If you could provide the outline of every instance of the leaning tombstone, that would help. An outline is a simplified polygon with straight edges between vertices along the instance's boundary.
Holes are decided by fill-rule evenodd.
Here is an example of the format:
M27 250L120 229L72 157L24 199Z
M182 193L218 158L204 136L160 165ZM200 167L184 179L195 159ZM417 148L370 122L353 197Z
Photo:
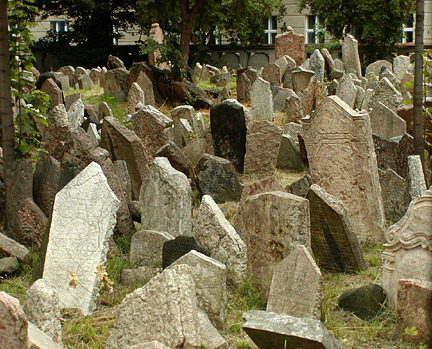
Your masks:
M408 164L409 186L409 193L412 199L422 195L426 192L427 188L425 183L425 179L421 159L419 155L409 155L408 158Z
M72 180L56 195L51 223L43 273L43 279L57 289L61 308L78 308L85 315L91 313L95 307L96 296L98 292L98 273L102 273L108 250L108 241L112 234L116 220L116 212L120 204L117 198L110 188L100 166L93 162L82 171Z
M382 103L381 102L377 102L370 113L372 132L386 139L388 139L404 135L406 131L406 121L400 117L393 111Z
M345 71L348 73L353 73L360 77L362 76L361 69L361 65L358 50L358 42L352 35L348 34L344 38L342 46L342 51L343 63L345 67Z

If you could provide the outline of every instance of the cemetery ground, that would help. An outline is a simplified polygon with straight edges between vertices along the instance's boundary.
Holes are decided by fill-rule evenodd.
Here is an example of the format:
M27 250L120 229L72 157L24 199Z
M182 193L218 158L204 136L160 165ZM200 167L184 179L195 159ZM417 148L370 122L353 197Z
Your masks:
M343 291L371 283L381 284L382 272L382 247L367 243L361 247L368 265L365 270L352 274L323 272L323 298L321 318L326 327L330 329L344 348L420 348L410 342L408 338L416 332L407 328L404 342L394 336L394 326L396 322L396 314L387 307L377 316L369 320L363 320L348 312L338 308L338 298ZM63 345L69 348L102 348L105 344L115 320L115 310L126 295L143 284L127 286L121 285L120 276L123 269L130 268L129 261L130 242L123 235L114 238L117 248L116 252L110 255L105 269L109 280L113 281L112 290L106 282L102 286L97 309L92 316L81 316L76 313L62 313ZM228 287L227 317L223 334L230 348L257 348L242 329L242 313L252 309L265 309L265 303L250 286L246 279L243 285L236 289ZM19 299L23 305L38 255L33 253L28 264L22 264L20 268L7 278L0 279L0 289ZM91 104L108 103L115 117L120 120L127 112L127 102L120 102L112 96L103 93L103 89L96 84L93 88L81 91L84 100ZM283 187L301 178L304 173L276 170L274 174ZM239 203L229 202L219 205L231 224ZM257 175L244 175L239 178L242 183L248 184L261 178ZM169 111L175 106L164 104L158 109L169 117ZM201 110L206 127L209 123L209 110ZM285 114L275 112L275 124L281 123ZM194 194L194 212L196 213L199 203L199 195ZM231 94L235 97L235 80L229 85ZM200 84L204 88L216 87L208 81ZM139 231L140 225L135 222L135 230ZM304 284L306 290L309 285Z

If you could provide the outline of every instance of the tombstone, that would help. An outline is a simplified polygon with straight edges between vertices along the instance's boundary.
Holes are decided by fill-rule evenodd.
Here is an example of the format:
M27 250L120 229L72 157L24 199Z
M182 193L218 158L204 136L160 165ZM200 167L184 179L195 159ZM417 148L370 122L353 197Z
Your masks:
M349 74L345 74L340 81L338 86L336 90L336 96L337 96L346 103L350 106L350 108L354 109L355 105L356 97L357 93L357 89L354 83L352 78Z
M270 83L272 85L273 83L278 86L280 85L281 81L281 70L279 66L274 63L269 63L264 66L262 71L261 74L261 78L266 81Z
M149 62L151 65L156 66L161 69L169 69L169 67L168 63L164 62L158 62L161 56L160 49L155 49L157 50L150 51L148 54L148 58ZM164 38L164 34L158 23L153 23L150 29L149 38L154 40L155 41L160 44L163 44Z
M153 161L151 170L148 176L143 182L140 195L141 215L141 228L147 230L154 230L167 232L174 236L191 234L191 189L188 178L182 173L174 169L170 164L167 158L156 157Z
M128 129L115 119L112 117L105 117L102 127L101 138L101 146L109 151L111 159L122 160L126 161L132 185L132 199L137 200L139 196L142 180L148 176L150 163L147 157L144 147L140 138L132 131Z
M93 86L93 82L89 75L87 73L85 74L84 74L78 78L78 84L80 89L91 89Z
M178 259L193 250L194 250L203 254L208 255L209 253L197 240L194 236L187 236L181 235L171 240L166 241L163 245L162 254L162 268L165 269Z
M172 137L175 144L181 149L185 147L186 145L190 143L196 134L194 136L194 132L192 127L190 123L185 119L181 118L174 122L174 127L172 131L173 133L173 137Z
M171 118L174 122L179 120L182 118L187 120L192 127L193 131L196 135L197 138L204 138L205 132L205 128L201 113L196 113L193 107L189 105L182 105L184 106L179 106L170 111Z
M311 69L315 74L316 77L319 82L323 81L325 77L325 62L324 58L321 53L318 49L316 49L310 58L310 65Z
M322 287L322 276L320 270L314 261L307 248L301 245L295 247L289 255L284 259L274 268L271 286L268 299L266 311L290 315L298 317L312 318L321 319ZM304 285L307 285L307 292L304 292Z
M218 87L226 87L231 80L231 74L228 72L222 72L211 76L210 79L210 83L214 84Z
M111 109L107 103L105 102L101 102L98 107L100 119L102 119L106 117L107 116L113 116L113 113Z
M388 228L385 235L387 241L384 245L383 258L383 286L388 296L390 305L394 307L398 304L397 295L397 288L398 280L413 278L424 281L432 282L432 260L431 247L432 231L430 227L432 226L432 191L430 188L425 194L416 198L411 202L405 215L400 221Z
M164 271L150 280L144 287L138 289L126 296L118 307L116 314L116 319L106 346L109 349L120 348L126 345L129 347L138 346L142 347L144 341L156 340L170 348L181 347L199 348L201 345L208 348L209 340L202 340L210 333L214 333L209 326L202 327L195 287L191 269L188 265L178 265ZM223 347L224 341L220 335L216 334L218 340L217 344L211 347ZM213 341L215 336L210 336Z
M0 342L4 348L11 348L24 349L28 348L28 339L27 332L28 324L24 313L20 305L19 300L0 290Z
M402 55L400 55L393 58L393 71L397 80L401 81L405 77L406 73L411 71L412 69L410 62L410 57Z
M310 81L315 74L313 71L305 70L305 69L301 67L297 67L297 68L292 69L291 73L292 75L292 82L294 91L298 94L299 92L303 93L309 84Z
M412 136L406 133L405 133L399 141L394 151L394 155L396 166L395 170L401 177L405 178L409 175L408 156L414 154L414 140Z
M140 86L135 82L133 82L128 92L127 102L128 101L127 111L130 115L134 113L140 109L145 105L145 98L144 93Z
M167 157L172 167L179 171L184 173L188 178L193 179L195 178L195 174L194 167L192 163L175 143L170 141L159 149L156 153L156 157Z
M393 111L380 102L377 102L372 110L369 115L370 115L371 124L372 132L386 139L394 137L401 136L406 133L406 122Z
M329 194L316 184L312 184L306 197L309 201L311 217L311 246L320 268L335 272L355 272L366 268L366 263L363 257L357 237L351 225L344 207L340 200Z
M237 178L235 171L232 167L232 164L225 159L219 158L211 155L210 157L206 158L202 165L196 179L197 187L201 196L206 195L210 195L218 203L223 203L229 201L238 201L240 198L242 190L241 185ZM228 162L230 166L226 166Z
M0 273L1 275L5 274L9 274L13 272L19 268L20 266L18 259L15 257L0 257Z
M259 77L258 77L252 85L250 93L251 102L252 110L252 120L264 120L273 121L274 117L273 112L273 108L272 95L270 87L270 83Z
M167 241L174 239L174 237L168 233L148 230L140 230L133 235L131 240L130 257L130 263L132 268L138 268L143 266L156 268L162 266L162 254L163 244Z
M234 287L239 287L243 284L246 273L246 245L226 218L221 210L210 195L203 195L201 203L193 225L193 234L198 241L209 251L211 257L226 265L227 275L228 280Z
M423 169L421 160L419 155L409 155L408 158L408 163L409 185L409 193L411 197L411 200L415 199L416 197L424 195L427 189L425 181Z
M110 54L107 59L107 66L108 70L116 69L117 68L121 68L126 69L126 67L123 61L119 58Z
M234 227L247 246L247 271L250 282L260 295L266 298L269 292L273 270L276 265L290 253L294 246L302 244L310 249L310 228L309 205L308 200L280 191L252 195L239 207L235 220Z
M371 239L375 241L382 241L383 232L385 227L384 212L380 190L378 171L368 115L355 112L337 96L329 96L324 99L312 115L303 119L304 137L311 174L312 182L318 184L321 188L341 201L347 211L348 217L357 236L361 242Z
M374 75L379 77L380 73L383 68L387 68L391 70L392 70L392 65L389 61L385 60L378 60L370 64L366 67L366 72L365 70L366 76L371 73L375 74Z
M128 86L127 82L129 74L129 70L122 68L117 68L110 70L105 74L105 82L103 86L104 92L105 94L109 94L113 95L118 100L125 100L128 92Z
M84 315L91 313L95 306L96 297L98 293L97 270L105 264L108 248L108 241L112 234L116 220L116 211L121 204L110 188L100 166L93 162L82 171L56 195L50 229L43 273L43 279L54 287L58 292L61 308L79 308Z
M285 104L285 118L284 122L286 123L295 122L300 122L304 115L301 100L295 92L293 92L293 94L286 99Z
M380 102L386 106L393 111L396 112L397 109L402 102L402 97L400 93L386 77L382 78L379 83L379 84L375 91L370 100L369 107L374 108L377 103Z
M8 255L16 257L23 262L27 262L29 254L29 250L24 246L20 244L14 240L7 237L7 236L0 232L0 253L3 257L4 255Z
M259 348L274 348L295 349L299 348L328 349L340 349L341 346L334 336L328 330L321 321L314 319L300 318L284 314L280 314L272 312L267 312L260 310L251 310L243 314L243 318L247 321L243 325L243 329Z
M26 293L26 300L23 308L29 322L30 321L41 330L52 338L55 342L62 343L62 336L61 319L58 294L55 288L48 285L42 278L33 283Z
M52 107L54 107L60 104L63 104L63 93L59 86L51 79L50 78L45 80L41 87L41 91L47 93L50 99L51 108Z
M411 200L411 197L408 191L409 187L407 180L398 175L393 169L388 168L384 170L379 169L380 181L386 220L394 223L400 220L405 213Z
M226 285L226 269L225 265L199 252L192 250L178 259L169 266L169 269L181 264L187 264L190 268L192 277L195 283L196 294L198 302L198 306L208 317L215 328L223 330L225 319L225 314L227 302Z
M136 82L140 87L142 90L144 94L144 100L146 105L156 106L155 101L154 91L153 88L153 84L152 82L145 72L141 71L138 76Z
M283 77L284 76L286 71L295 68L296 64L294 60L290 57L288 55L284 55L275 60L274 64L275 64L279 67L280 71L280 81L282 81Z
M256 121L249 124L246 139L246 152L244 160L244 173L262 173L273 172L276 168L276 164L279 151L279 147L281 143L282 131L279 127L268 121Z
M411 342L420 343L427 346L432 346L432 283L430 282L414 279L400 279L398 282L397 299L398 297L397 312L397 320L395 332L400 337L407 339ZM405 329L415 327L417 334L415 335L406 335Z
M85 106L82 100L80 99L79 99L73 103L67 113L67 116L70 129L79 128L84 121L85 107Z
M352 35L348 34L344 38L342 46L342 55L343 63L345 67L345 71L348 73L353 73L360 77L362 76L361 69L361 65L358 50L358 42Z
M304 35L300 34L296 34L293 30L293 28L289 26L286 32L276 35L275 42L275 60L282 56L288 55L295 61L298 66L304 62L305 53L304 49L305 45L305 40Z
M303 161L299 152L299 150L295 145L295 140L291 136L287 135L282 135L282 137L279 149L276 165L277 169L285 169L300 172L304 170L304 166Z
M242 205L248 197L258 194L275 191L285 191L280 183L275 177L271 176L272 177L267 177L244 186L240 200L240 205Z
M295 94L293 90L276 86L272 86L271 89L272 89L273 101L273 108L274 112L280 112L284 110L285 108L286 99L293 94Z
M322 98L322 95L321 88L318 83L316 78L313 76L310 80L308 85L306 89L303 91L303 95L301 99L302 101L302 110L304 115L310 115L312 112L320 102Z
M244 69L238 69L237 71L236 88L237 100L242 103L246 103L250 102L250 91L252 84L252 83L247 75L244 71Z
M171 133L172 131L173 121L154 107L149 105L148 104L132 115L130 121L134 127L133 127L136 134L142 141L144 148L151 158L153 158L158 149L166 144L172 138Z
M93 83L100 81L100 78L102 74L102 69L98 67L99 68L92 68L89 75Z
M213 142L214 151L215 155L230 160L238 172L243 172L244 162L244 158L246 150L245 144L246 142L246 126L244 110L241 104L233 100L227 100L219 104L215 105L210 108L210 125Z
M115 173L119 179L123 192L126 201L128 201L132 200L132 188L129 174L127 166L127 163L123 160L117 160L113 162L114 170Z

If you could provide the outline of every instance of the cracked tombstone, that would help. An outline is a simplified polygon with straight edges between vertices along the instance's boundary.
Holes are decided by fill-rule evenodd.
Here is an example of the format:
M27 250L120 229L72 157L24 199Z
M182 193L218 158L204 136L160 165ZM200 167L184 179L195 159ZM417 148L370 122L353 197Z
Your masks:
M96 296L98 292L98 273L105 264L109 238L111 237L116 221L116 212L121 204L109 186L106 178L100 166L93 162L82 171L73 179L56 195L52 217L43 273L43 279L58 291L61 308L79 308L84 315L90 314L96 305Z

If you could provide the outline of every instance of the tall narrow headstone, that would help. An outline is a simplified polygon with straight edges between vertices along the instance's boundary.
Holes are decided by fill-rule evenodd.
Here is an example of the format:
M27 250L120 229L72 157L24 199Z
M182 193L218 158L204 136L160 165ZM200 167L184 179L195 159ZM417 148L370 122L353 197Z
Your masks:
M358 50L358 42L352 35L348 34L344 38L342 46L342 56L345 69L346 73L353 73L360 77L362 76L361 69L361 65Z
M383 286L388 296L390 303L394 308L397 304L397 285L399 279L408 279L413 278L425 281L432 282L432 228L432 189L429 189L425 194L414 199L409 206L406 214L400 221L393 225L387 230L385 235L387 242L384 246L383 259Z
M309 204L306 199L284 192L276 191L250 196L239 208L235 223L235 228L247 245L247 272L251 283L263 297L267 297L270 287L274 267L288 255L296 245L304 245L310 249L310 227Z
M304 138L310 167L312 182L317 184L330 194L339 199L346 208L349 220L360 241L372 240L377 241L382 241L385 222L377 164L368 114L362 114L354 111L337 96L330 96L325 98L312 115L303 119L304 131Z
M113 232L116 220L116 212L120 204L117 198L110 188L100 166L93 162L82 171L73 179L56 195L52 217L43 275L43 279L54 287L58 291L61 308L79 308L83 314L89 314L95 307L96 296L98 292L98 271L105 263L108 250L108 242Z
M321 314L322 290L322 276L320 270L314 261L310 253L305 247L300 245L295 247L289 255L274 268L271 286L268 299L266 311L286 314L298 317L316 318L320 320ZM305 285L307 285L307 292L304 292Z
M295 61L298 66L304 62L305 54L305 39L304 35L295 33L292 27L288 27L286 32L276 35L275 42L275 59L287 55L291 57Z
M409 186L409 193L412 199L422 195L426 192L427 188L425 182L422 164L421 160L419 155L408 155L408 164Z
M148 176L143 182L140 195L141 215L141 219L142 229L149 230L165 231L174 236L183 235L191 235L191 214L192 210L191 195L191 189L189 181L185 174L174 169L170 164L167 158L158 157L153 160L152 168Z
M252 116L252 120L264 120L273 121L274 117L273 112L273 106L272 93L270 87L270 83L259 77L255 81L252 85L250 93L251 102L252 108L251 112Z

